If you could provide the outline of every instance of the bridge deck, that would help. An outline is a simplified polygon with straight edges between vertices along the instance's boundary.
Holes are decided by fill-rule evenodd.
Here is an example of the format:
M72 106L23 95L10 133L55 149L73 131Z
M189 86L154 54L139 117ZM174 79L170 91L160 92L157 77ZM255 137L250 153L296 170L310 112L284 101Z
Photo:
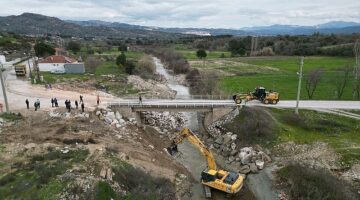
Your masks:
M108 104L112 107L118 107L123 108L125 107L130 108L134 111L152 111L175 110L181 110L188 111L186 110L206 111L210 111L214 108L234 107L237 105L233 101L225 100L146 100L141 103L137 100L121 100L123 101L111 102Z

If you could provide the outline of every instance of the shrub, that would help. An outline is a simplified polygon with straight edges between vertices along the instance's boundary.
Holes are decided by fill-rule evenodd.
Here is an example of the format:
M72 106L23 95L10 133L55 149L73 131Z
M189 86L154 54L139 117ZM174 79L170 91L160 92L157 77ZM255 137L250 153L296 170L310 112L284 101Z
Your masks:
M355 192L351 190L350 186L343 182L324 170L312 169L306 167L302 167L298 165L290 165L279 170L277 174L282 179L288 182L290 186L290 198L296 200L320 199L337 200L346 200L359 199L359 196Z
M233 121L224 125L225 130L232 132L237 134L240 142L246 144L250 144L260 142L268 141L272 141L275 137L275 132L277 128L276 124L272 117L270 113L265 110L267 109L255 107L245 107L240 110L238 115L233 119Z
M148 55L145 55L141 57L138 63L138 68L139 66L140 70L145 70L149 72L154 74L156 71L156 67L154 61L152 57Z
M135 168L128 164L114 168L114 175L113 179L120 184L124 185L130 193L124 199L175 199L175 193L176 193L174 185L168 179L151 177L152 176L139 169Z

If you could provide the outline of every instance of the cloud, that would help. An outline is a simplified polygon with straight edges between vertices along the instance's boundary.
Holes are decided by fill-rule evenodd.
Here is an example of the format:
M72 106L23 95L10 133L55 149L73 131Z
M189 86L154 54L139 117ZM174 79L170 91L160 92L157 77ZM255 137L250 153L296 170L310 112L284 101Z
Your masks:
M153 26L178 27L199 27L238 28L248 26L279 24L313 25L334 20L360 21L360 1L356 0L304 0L300 1L278 0L221 0L152 0L65 0L59 1L37 0L0 0L0 15L3 16L20 14L24 12L31 12L58 17L62 19L83 20L95 19Z

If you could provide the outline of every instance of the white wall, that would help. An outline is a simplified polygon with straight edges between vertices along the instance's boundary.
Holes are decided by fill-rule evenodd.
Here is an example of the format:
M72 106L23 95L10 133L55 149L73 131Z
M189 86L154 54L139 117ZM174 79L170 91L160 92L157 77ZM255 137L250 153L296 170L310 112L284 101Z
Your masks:
M64 64L65 63L39 63L38 66L39 66L39 70L41 71L45 71L49 72L57 70L60 70L65 71Z

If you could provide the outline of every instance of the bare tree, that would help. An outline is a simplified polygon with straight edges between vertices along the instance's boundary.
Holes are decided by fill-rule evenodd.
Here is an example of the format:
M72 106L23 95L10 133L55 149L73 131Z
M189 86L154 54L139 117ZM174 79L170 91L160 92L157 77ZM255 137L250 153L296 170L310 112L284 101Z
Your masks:
M321 79L323 74L323 70L321 69L315 69L311 71L305 76L305 79L306 89L308 96L308 98L311 99L313 98L313 95Z
M340 69L338 75L336 77L334 82L336 87L337 97L338 99L342 99L341 98L343 94L344 90L348 83L350 78L350 74L352 70L351 67L347 66Z
M150 55L146 55L146 54L142 56L138 62L138 64L139 68L144 69L153 74L156 72L156 67L153 59Z
M85 64L86 71L88 71L90 73L95 73L97 68L98 67L100 66L102 62L98 59L96 57L90 56L92 57L87 57L84 64Z

